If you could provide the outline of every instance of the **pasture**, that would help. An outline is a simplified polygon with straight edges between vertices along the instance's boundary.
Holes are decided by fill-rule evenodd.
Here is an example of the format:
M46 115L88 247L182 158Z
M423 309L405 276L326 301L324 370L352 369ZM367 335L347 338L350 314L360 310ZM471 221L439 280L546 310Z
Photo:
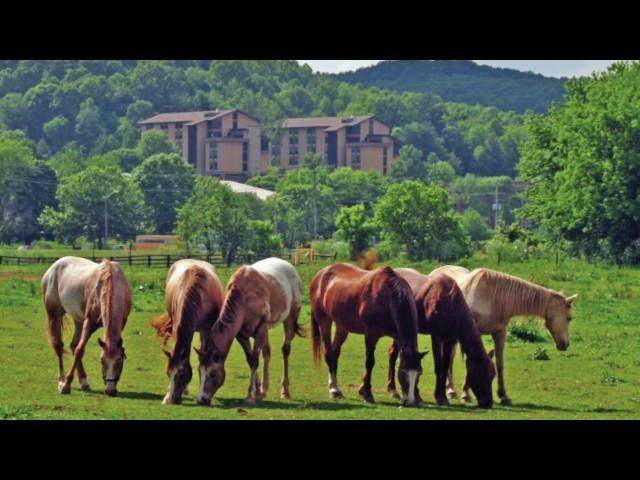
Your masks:
M227 379L208 408L194 403L198 388L197 355L192 351L194 377L182 405L164 405L160 403L167 387L166 359L149 321L163 312L166 268L124 267L133 295L133 309L123 336L127 355L117 398L106 397L101 377L97 340L103 330L93 334L84 359L92 392L81 392L76 378L69 396L57 393L57 359L46 339L39 279L49 265L0 266L0 365L3 371L0 386L0 419L410 419L639 419L640 411L640 270L597 265L567 259L559 264L540 262L495 265L478 258L461 264L469 268L484 266L506 272L568 294L578 293L571 328L571 345L566 352L557 351L541 320L520 318L512 322L505 353L505 376L513 406L499 406L487 411L453 400L450 407L436 407L433 396L434 379L432 354L425 356L419 390L428 406L421 408L404 407L385 392L389 338L379 341L372 382L376 405L365 404L356 394L364 371L364 337L351 334L344 345L340 359L338 379L346 399L334 401L329 398L326 365L313 369L309 338L294 338L290 360L291 400L281 400L278 395L282 366L281 354L282 326L271 331L271 388L268 398L251 407L243 404L250 373L241 348L235 341L226 365ZM308 284L315 273L327 263L298 266L304 283L304 304L300 322L309 330ZM409 266L427 273L439 264L424 262L415 265L392 260L392 267ZM458 353L454 367L458 393L463 379L464 366ZM236 268L217 268L224 284ZM420 335L420 351L431 350L430 338ZM72 331L71 321L66 321L65 344L67 351ZM483 337L487 350L493 348L490 337ZM71 354L65 354L65 369L70 365Z

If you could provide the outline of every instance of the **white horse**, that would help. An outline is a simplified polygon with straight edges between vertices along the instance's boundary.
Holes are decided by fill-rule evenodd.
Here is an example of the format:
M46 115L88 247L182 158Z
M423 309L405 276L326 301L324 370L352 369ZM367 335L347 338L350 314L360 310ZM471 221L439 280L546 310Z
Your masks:
M572 304L578 294L566 298L563 293L548 289L511 275L483 268L479 268L472 271L456 266L444 266L434 270L429 274L443 273L452 277L458 284L473 315L481 335L491 335L494 342L498 380L498 395L503 405L510 405L511 401L506 392L504 377L504 350L508 326L512 317L520 315L534 315L544 318L546 327L552 335L557 349L563 351L567 349L570 343L569 332L569 323L572 317ZM451 367L450 367L447 389L447 394L451 399L456 397ZM467 401L471 399L466 382L464 383L462 399Z

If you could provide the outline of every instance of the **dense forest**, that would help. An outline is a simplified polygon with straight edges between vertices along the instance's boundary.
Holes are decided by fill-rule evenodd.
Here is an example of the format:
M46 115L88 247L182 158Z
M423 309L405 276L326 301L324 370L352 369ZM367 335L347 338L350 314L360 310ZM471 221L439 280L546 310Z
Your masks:
M376 65L334 75L336 79L354 84L361 84L368 87L375 86L392 90L430 93L440 96L444 101L494 106L502 110L510 110L521 113L530 110L537 113L546 112L550 105L563 100L565 79L551 78L529 72L479 65L471 61L384 61Z
M393 132L404 145L411 145L418 149L421 163L449 162L458 174L513 175L518 158L517 147L525 135L522 116L493 108L443 102L439 97L426 93L400 92L356 86L313 72L308 66L292 61L235 61L231 60L197 61L0 61L0 129L21 130L35 143L37 155L42 158L53 157L71 144L82 151L85 157L125 149L118 154L127 157L125 171L135 167L136 162L131 151L141 137L136 123L146 117L162 112L232 108L238 108L260 119L267 137L276 135L275 125L284 118L295 116L350 115L371 114L395 128Z

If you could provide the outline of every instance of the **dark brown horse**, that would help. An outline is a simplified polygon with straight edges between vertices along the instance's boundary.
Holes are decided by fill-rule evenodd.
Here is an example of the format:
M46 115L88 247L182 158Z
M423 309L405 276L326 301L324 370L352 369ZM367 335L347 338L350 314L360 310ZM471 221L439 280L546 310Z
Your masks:
M329 390L332 398L341 398L342 394L337 383L337 372L340 350L349 333L364 334L366 350L366 368L359 394L368 402L374 401L371 389L371 373L375 363L374 353L377 342L383 336L390 336L398 342L401 361L401 379L406 405L421 404L416 388L421 372L421 359L425 354L418 353L416 308L409 284L388 267L369 271L344 263L327 266L315 275L310 286L310 295L312 334L312 344L315 366L319 366L321 351L321 340L324 347L325 360L329 370ZM332 323L336 323L336 332L332 344L331 331Z
M180 402L192 377L192 369L190 363L190 349L195 332L200 332L201 349L206 349L210 338L209 332L219 314L224 297L223 288L212 265L201 260L185 259L173 264L167 275L165 295L167 313L151 322L158 334L166 342L172 337L174 345L173 352L164 351L168 358L167 372L170 382L168 391L163 400L163 404L175 404Z
M436 378L435 399L439 405L449 405L446 393L446 381L456 342L460 342L461 348L466 357L467 375L467 383L474 392L481 408L491 408L493 404L491 384L495 375L495 368L492 361L494 351L487 354L470 310L460 289L452 278L443 274L425 276L412 269L400 268L395 272L410 284L417 307L419 333L431 335ZM395 341L389 351L388 391L397 397L395 385L395 364L398 354L398 347Z
M41 284L46 315L48 338L58 357L59 365L59 391L63 394L69 394L76 368L79 382L82 390L90 390L86 372L82 362L86 345L92 333L104 325L104 339L97 339L102 351L101 357L102 373L106 395L115 396L117 392L117 386L126 356L123 345L122 332L126 324L131 307L131 293L124 274L119 264L105 259L99 264L83 258L67 256L55 261L43 276ZM65 313L72 317L75 325L75 332L70 346L74 356L72 365L68 374L64 376L62 330Z

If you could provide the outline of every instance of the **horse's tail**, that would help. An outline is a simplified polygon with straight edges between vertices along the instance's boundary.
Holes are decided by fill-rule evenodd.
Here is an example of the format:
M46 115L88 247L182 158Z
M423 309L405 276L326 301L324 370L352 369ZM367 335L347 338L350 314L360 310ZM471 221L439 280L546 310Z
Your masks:
M295 334L300 337L305 337L306 335L306 331L304 327L299 323L299 315L297 316L295 320L294 325Z
M151 325L156 331L157 335L163 339L163 343L165 346L172 334L172 329L173 323L171 317L166 312L161 315L157 317L152 320Z
M313 362L316 369L320 367L321 357L322 351L319 325L312 311L311 314L311 324L312 336L311 334L312 344Z
M360 263L362 268L369 271L373 270L379 259L377 252L373 249L369 249L361 258Z
M58 355L62 355L63 351L62 331L64 324L64 312L60 304L58 296L57 273L55 270L46 273L42 280L41 285L42 292L45 309L46 323L46 331L49 343Z

